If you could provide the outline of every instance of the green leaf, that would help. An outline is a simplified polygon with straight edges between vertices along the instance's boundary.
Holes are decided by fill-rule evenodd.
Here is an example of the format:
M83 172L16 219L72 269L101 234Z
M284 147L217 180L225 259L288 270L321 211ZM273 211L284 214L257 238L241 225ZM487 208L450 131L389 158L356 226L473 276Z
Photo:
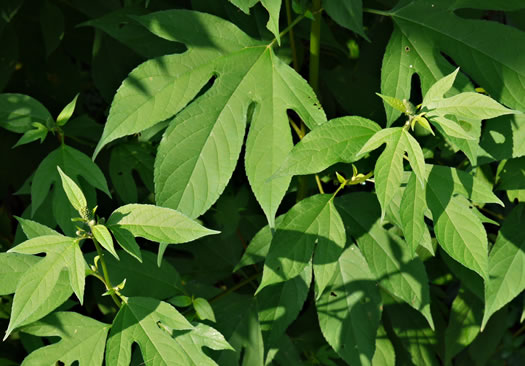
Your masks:
M78 244L75 239L59 235L47 235L27 240L8 251L24 254L33 254L46 253L45 257L25 272L20 280L16 289L10 321L5 338L16 328L28 323L28 319L34 321L46 315L53 310L50 306L53 301L49 301L55 286L60 285L59 278L62 271L66 268L69 279L69 284L82 304L83 300L86 264ZM34 318L34 313L39 314L39 318Z
M119 246L123 249L129 254L134 257L140 262L142 262L141 250L135 239L134 235L129 231L118 226L110 226L109 229L112 233Z
M321 330L325 338L335 351L350 365L370 364L375 350L376 335L381 316L381 297L375 279L359 249L355 245L351 245L340 255L332 278L321 297L317 300L316 304Z
M108 143L118 138L140 132L175 115L191 101L213 74L209 64L215 58L222 54L258 44L232 24L220 18L208 14L179 9L151 14L137 19L140 24L159 37L172 41L184 42L188 47L188 52L160 57L145 62L134 70L123 83L115 95L103 133L94 153L94 157ZM108 19L108 23L118 25L118 20ZM195 31L194 24L199 24L199 32ZM137 80L141 81L137 86Z
M433 102L442 100L447 92L452 88L459 71L459 66L456 70L449 74L436 81L428 90L425 94L423 99L422 106L427 106L432 104Z
M21 329L22 332L36 336L43 337L61 337L60 341L38 349L28 355L21 364L24 366L51 365L60 362L69 365L76 361L82 366L95 365L102 365L106 340L110 325L73 312L56 312L40 320Z
M439 2L416 1L404 4L393 12L392 17L398 29L409 38L425 44L426 51L423 56L428 58L430 63L435 63L444 56L439 55L441 51L452 59L479 85L500 102L514 109L525 109L525 102L519 97L522 86L515 80L521 80L525 74L525 65L519 61L520 50L515 45L525 43L525 35L518 29L495 22L462 18L456 15L453 8L445 8L446 4ZM422 81L425 75L420 75Z
M141 131L175 115L160 144L155 165L155 191L157 204L176 209L194 218L206 211L218 198L230 178L239 157L247 121L251 122L246 148L246 171L252 188L272 227L276 210L287 189L290 179L284 178L266 181L279 167L282 157L290 151L293 144L286 111L293 108L311 129L327 120L319 105L315 94L302 77L275 56L272 49L248 37L232 24L210 15L183 10L171 10L136 18L153 33L166 39L184 42L189 48L186 53L167 56L144 63L135 70L122 85L113 102L103 135L95 152L114 139ZM208 91L186 106L215 74L216 79ZM195 23L203 25L202 32L194 32Z
M434 224L434 229L438 243L450 256L466 267L476 272L484 279L488 279L488 245L486 232L480 220L471 210L469 201L462 195L454 195L454 183L450 171L444 173L432 170L428 178L426 197L427 204L432 213Z
M128 204L117 209L112 213L107 222L107 226L113 231L115 228L128 231L135 237L142 237L149 240L157 242L164 242L172 244L177 244L192 241L207 235L218 234L219 232L208 229L179 212L168 208L151 205L141 204Z
M157 37L139 24L131 20L131 17L141 15L147 14L147 9L137 6L127 7L111 11L112 9L101 17L84 22L78 25L79 27L86 26L91 26L106 33L114 39L125 45L142 57L147 59L175 53L184 52L184 47L179 43L170 41Z
M338 24L360 35L365 39L369 40L364 31L363 25L362 4L362 0L351 1L329 0L323 0L322 4L328 15Z
M472 294L461 288L458 294L454 300L450 312L449 323L445 331L445 364L450 364L453 357L470 344L477 336L480 332L482 313L482 301Z
M98 224L91 227L91 230L95 240L105 249L112 254L115 258L120 259L115 251L113 243L113 239L107 227L101 224Z
M312 277L312 267L309 263L298 276L285 282L274 284L266 287L257 294L258 314L260 324L263 335L264 343L266 349L278 344L288 326L296 319L300 312L307 297Z
M434 114L445 115L450 114L462 119L489 119L508 114L512 114L519 113L503 106L491 98L482 94L471 92L463 92L463 93L455 95L451 97L439 100L434 100L424 106L431 111L427 114L431 116Z
M212 342L216 336L210 338L209 327L194 328L175 308L168 304L152 298L134 297L124 302L113 322L107 344L106 353L106 362L111 365L126 366L130 364L131 358L131 349L134 342L138 344L146 366L169 365L217 365L205 355L201 348L205 342ZM208 340L202 339L208 335Z
M375 347L375 352L372 361L372 366L395 366L396 359L396 355L392 344L388 337L386 331L381 324L377 333Z
M459 122L456 117L450 115L428 114L429 121L446 137L467 140L472 141L477 144L477 140L479 139L479 133L475 130L470 131L466 131ZM465 121L462 122L466 123Z
M435 348L438 342L436 334L433 330L428 327L424 320L419 314L415 313L408 307L404 304L394 303L385 306L385 310L391 323L394 333L399 339L403 347L409 354L413 365L437 366L440 365L435 354Z
M525 156L520 158L508 160L504 165L499 175L499 183L497 187L498 190L520 190L525 189Z
M79 213L84 219L88 219L87 212L87 201L84 195L81 190L78 186L70 177L65 174L59 166L56 167L60 175L62 186L67 196L70 203Z
M101 170L83 153L75 149L65 145L61 145L60 147L50 153L40 164L36 170L33 179L31 187L31 204L32 214L33 216L43 202L52 186L57 187L60 180L60 176L57 170L58 165L78 186L78 178L82 177L92 186L102 191L111 197L107 185L105 178Z
M37 222L19 217L15 217L19 223L24 233L28 239L32 239L39 236L52 235L60 235L58 232L48 227Z
M403 101L399 99L392 97L380 94L381 93L376 93L383 101L391 107L402 113L407 113L407 107Z
M382 130L378 132L368 140L358 154L358 156L373 150L386 143L386 147L376 162L374 171L376 192L382 209L382 219L388 207L394 196L399 192L403 174L403 159L405 151L408 153L408 160L421 185L423 186L425 174L424 156L418 142L403 128L396 127Z
M279 46L281 43L279 31L279 18L282 0L260 0L262 5L265 7L269 15L269 19L265 27L272 32L276 39Z
M525 144L519 143L525 140L525 115L507 115L484 122L485 123L480 143L479 160L480 165L494 160L500 160L520 157L525 155Z
M213 309L210 304L206 299L202 298L195 298L197 299L193 300L193 305L196 313L200 320L209 320L213 322L215 322L216 321L215 316Z
M243 11L244 13L249 14L250 10L250 8L254 6L255 4L259 2L259 0L229 0L229 1Z
M351 163L357 160L357 154L368 140L371 137L381 128L374 122L364 118L355 116L349 116L333 119L310 132L294 147L282 163L280 168L275 174L275 176L291 175L304 175L318 173L327 168L339 162Z
M24 133L32 129L32 123L38 122L46 126L54 120L48 110L37 100L29 96L20 94L9 93L5 93L0 95L0 126L12 132L19 133Z
M120 143L112 149L109 165L109 174L117 195L126 203L134 203L138 201L137 183L133 175L136 172L149 192L154 192L153 173L154 157L152 153L153 152L149 144L132 142Z
M426 230L427 232L426 225L424 221L424 215L427 209L425 194L426 186L424 187L417 183L417 179L414 173L412 173L403 194L399 210L401 221L401 227L412 256L414 256L418 247L423 240Z
M337 263L337 259L344 247L345 241L344 227L340 217L332 203L332 196L319 194L300 201L286 214L281 225L275 231L269 251L266 257L262 279L256 293L260 291L267 286L292 279L300 274L309 263L315 250L314 261L314 273L319 276L318 289L318 295L331 277L328 273Z
M232 272L237 272L241 268L250 265L258 263L264 261L266 257L270 247L272 240L272 232L268 224L257 232L252 239L248 245L241 259ZM276 218L276 227L280 227L284 219L285 215L281 215Z
M40 139L40 144L44 141L49 131L47 127L42 124L38 122L33 122L32 125L35 128L25 132L21 138L17 142L13 147L14 148Z
M64 16L60 8L50 1L44 1L39 12L41 29L46 50L46 56L50 56L59 45L64 36Z
M0 253L0 277L3 279L0 283L0 295L5 295L14 293L21 277L41 259L35 256L13 253Z
M65 106L58 116L56 120L56 124L59 126L64 126L70 119L74 112L79 94L76 94L72 101Z
M501 308L521 293L525 288L525 280L523 273L525 266L525 236L523 230L523 226L525 223L525 205L521 204L516 206L505 220L500 230L495 244L490 253L488 264L488 280L485 284L485 307L482 326L484 328L492 314Z
M420 77L422 93L425 95L432 85L448 73L454 71L454 69L445 58L440 55L435 55L433 46L424 35L418 32L412 32L408 33L396 26L395 26L391 37L384 54L381 72L381 93L396 98L400 100L409 99L411 95L411 82L414 72ZM456 82L459 89L452 89L451 93L461 90L474 90L465 76L460 73ZM400 116L401 112L394 109L385 103L388 127Z
M336 198L336 206L345 223L348 234L355 238L365 258L372 273L379 282L379 285L390 293L404 301L424 315L431 327L435 326L430 311L430 298L428 280L424 265L417 256L413 258L407 245L400 238L385 230L380 223L380 209L376 197L369 193L362 192L349 194Z
M161 267L157 267L156 256L154 253L144 250L142 254L142 263L138 264L135 258L127 254L121 250L117 250L120 261L110 255L105 257L109 275L112 283L117 284L126 279L126 285L120 292L125 296L134 297L132 296L151 297L161 299L169 298L183 293L180 275L169 261L165 261ZM97 252L87 253L85 257L88 263L93 263ZM147 286L143 285L147 282Z

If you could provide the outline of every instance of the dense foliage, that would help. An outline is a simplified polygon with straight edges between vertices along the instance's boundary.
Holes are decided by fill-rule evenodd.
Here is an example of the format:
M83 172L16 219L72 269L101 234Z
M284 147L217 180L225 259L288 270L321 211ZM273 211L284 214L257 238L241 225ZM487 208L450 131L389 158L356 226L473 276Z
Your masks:
M0 280L0 328L6 332L0 347L0 365L246 365L418 365L523 365L525 350L525 203L525 139L525 3L521 0L149 0L5 0L0 3L0 121L1 133Z

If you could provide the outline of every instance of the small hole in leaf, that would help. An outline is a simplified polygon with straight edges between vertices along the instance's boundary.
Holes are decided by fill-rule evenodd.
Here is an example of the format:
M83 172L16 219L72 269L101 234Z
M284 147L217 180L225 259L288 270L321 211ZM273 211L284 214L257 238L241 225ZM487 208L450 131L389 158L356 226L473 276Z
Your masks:
M334 297L337 297L337 294L335 292L331 292L330 295Z
M405 46L404 50L406 51L404 52L408 52L407 53L411 51L409 50L411 50L409 46Z

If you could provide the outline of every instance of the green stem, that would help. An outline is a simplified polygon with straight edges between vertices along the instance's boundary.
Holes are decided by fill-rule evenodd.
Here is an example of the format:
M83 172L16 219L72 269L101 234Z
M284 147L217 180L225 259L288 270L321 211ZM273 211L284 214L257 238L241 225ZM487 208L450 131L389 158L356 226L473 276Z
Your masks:
M109 276L106 263L104 258L104 254L97 240L93 237L92 239L97 251L101 265L105 284L106 285L106 289L110 291L113 289ZM119 309L121 306L121 302L115 293L112 292L110 293L111 297Z
M391 16L392 14L390 12L386 11L379 10L367 8L363 8L363 12L366 13L374 14L378 15L387 16Z
M312 12L314 16L314 20L311 25L310 40L310 52L309 75L309 80L310 84L314 91L318 94L319 88L319 76L320 54L321 32L321 0L313 0L312 8Z
M306 17L304 16L306 15L303 15L299 16L282 31L279 35L280 38L284 37L287 33L292 31L293 27ZM274 38L270 44L269 43L268 47L272 47L275 42L277 42L277 38Z
M299 70L299 66L297 56L295 40L293 29L292 27L289 31L290 45L291 50L292 54L292 61L294 69L298 72ZM292 12L291 7L290 0L286 0L285 2L287 19L288 26L293 23L292 22Z
M214 302L227 295L250 283L254 280L258 278L262 273L263 272L258 272L235 285L224 291L215 296L209 300L210 303Z

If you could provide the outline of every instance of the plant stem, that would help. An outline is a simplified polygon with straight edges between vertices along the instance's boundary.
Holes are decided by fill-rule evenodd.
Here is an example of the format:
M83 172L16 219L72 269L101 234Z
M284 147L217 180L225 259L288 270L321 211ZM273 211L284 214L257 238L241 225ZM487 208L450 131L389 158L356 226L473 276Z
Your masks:
M294 35L293 28L289 29L290 46L292 54L292 63L294 68L298 73L299 69L299 66L297 56L295 40ZM285 2L287 19L288 26L292 24L292 12L291 7L290 0L286 0Z
M363 12L366 13L374 14L378 15L387 16L391 16L392 14L386 11L379 10L367 8L363 8Z
M322 183L318 175L316 173L315 175L315 179L320 193L323 194L325 193L323 187L322 188Z
M106 289L110 291L113 287L110 280L109 275L104 257L104 254L97 240L93 237L92 239L97 251L101 265L105 284L106 285ZM121 301L120 301L115 293L112 292L110 293L111 297L119 309L121 306Z
M319 72L320 56L321 22L321 0L313 0L312 8L312 12L314 16L314 20L311 25L310 40L310 52L309 75L309 81L311 86L316 93L319 94Z
M300 15L281 32L279 34L280 38L284 37L287 33L292 31L293 27L298 23L305 18L305 15ZM273 45L277 40L277 38L274 38L270 44L269 43L268 47L272 47Z
M259 272L249 277L244 280L220 293L209 300L210 303L214 302L227 295L250 283L254 280L258 278L262 273L263 272Z

